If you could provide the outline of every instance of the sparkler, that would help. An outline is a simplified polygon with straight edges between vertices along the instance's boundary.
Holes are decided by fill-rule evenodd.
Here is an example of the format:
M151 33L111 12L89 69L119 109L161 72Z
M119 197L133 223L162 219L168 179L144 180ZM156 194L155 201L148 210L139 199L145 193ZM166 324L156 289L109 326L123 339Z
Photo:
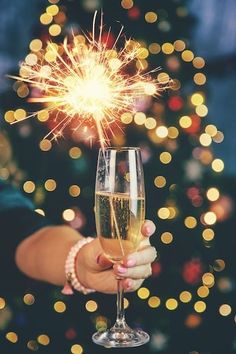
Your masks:
M122 26L112 48L108 48L110 29L108 33L106 43L102 41L103 22L102 15L98 40L96 40L96 12L93 21L93 31L91 36L84 34L82 42L80 36L73 35L71 43L66 37L63 44L48 43L47 47L36 54L32 54L21 64L20 76L10 76L31 86L31 96L27 101L35 103L40 103L44 105L44 111L54 116L56 123L55 127L44 137L54 139L63 134L63 130L69 125L73 131L85 130L89 128L96 129L101 146L109 145L109 133L113 134L113 125L120 126L120 115L126 111L133 111L135 103L138 99L146 95L153 96L158 95L163 88L156 80L151 78L150 74L156 70L145 74L135 66L141 49L137 43L131 40L126 40L122 50L117 50L116 46L123 32ZM40 111L28 115L23 120L36 116ZM131 68L136 71L132 74L127 73Z

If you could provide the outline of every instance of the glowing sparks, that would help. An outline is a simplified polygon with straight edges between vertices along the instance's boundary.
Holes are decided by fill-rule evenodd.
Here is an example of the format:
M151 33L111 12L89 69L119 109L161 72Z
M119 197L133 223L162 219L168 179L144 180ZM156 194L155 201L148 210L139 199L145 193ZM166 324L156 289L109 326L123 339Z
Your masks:
M108 46L110 31L104 44L102 38L102 18L100 28L99 39L95 41L95 27L96 13L94 19L92 36L73 35L70 43L66 38L63 44L48 43L46 48L34 53L29 54L21 65L20 72L20 77L12 77L17 80L23 82L31 87L31 96L27 101L35 103L42 103L44 106L43 110L28 115L25 119L35 116L42 111L46 111L56 123L52 129L45 138L49 136L54 139L62 135L65 128L69 126L72 131L86 134L88 130L89 138L94 137L94 130L96 130L100 144L104 145L109 144L109 137L113 132L113 126L119 126L121 114L126 111L134 111L137 100L145 96L156 96L163 87L157 81L151 78L149 73L144 74L141 69L136 69L141 65L136 65L141 48L134 40L126 40L123 49L117 51L116 46L122 34L122 27L112 47Z

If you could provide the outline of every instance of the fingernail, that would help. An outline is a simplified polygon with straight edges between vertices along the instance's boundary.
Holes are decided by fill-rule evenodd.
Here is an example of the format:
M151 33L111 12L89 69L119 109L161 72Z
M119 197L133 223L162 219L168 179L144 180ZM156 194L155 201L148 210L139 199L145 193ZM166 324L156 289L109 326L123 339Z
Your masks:
M146 233L149 235L150 235L152 231L150 227L148 226L144 229L146 229Z
M123 273L127 272L127 268L123 267L119 265L117 268L118 272L123 274Z
M126 265L129 267L131 267L135 265L136 263L137 262L133 259L129 259L128 261L127 259Z

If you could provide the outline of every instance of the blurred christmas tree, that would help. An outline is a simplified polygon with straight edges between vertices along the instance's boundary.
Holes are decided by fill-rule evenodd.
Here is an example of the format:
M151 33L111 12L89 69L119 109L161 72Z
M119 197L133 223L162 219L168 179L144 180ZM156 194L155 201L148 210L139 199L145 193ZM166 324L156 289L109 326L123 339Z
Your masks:
M172 87L158 99L139 101L136 114L125 112L121 117L126 134L118 132L112 140L114 146L140 146L142 150L146 181L147 205L147 218L154 220L158 229L152 240L159 253L159 260L153 264L153 275L137 293L127 296L128 319L131 324L145 328L151 335L151 341L147 348L138 348L138 354L145 351L168 353L233 353L232 331L233 321L224 318L232 313L233 286L232 279L225 272L225 262L217 253L214 244L216 222L227 220L232 210L232 200L220 192L221 179L220 175L224 167L224 162L213 155L211 145L223 141L223 134L213 125L207 123L206 82L205 61L191 50L189 43L190 29L195 24L188 12L186 1L178 0L143 1L139 0L106 1L92 0L70 1L49 0L40 16L40 23L34 26L36 35L29 44L31 54L38 57L42 46L50 37L57 44L72 30L83 40L83 29L90 29L94 12L102 7L106 24L104 35L111 25L114 35L121 22L125 27L126 36L138 40L142 48L138 64L148 71L160 65L162 70L157 73L158 81L164 85L172 77ZM85 234L95 234L93 210L94 196L94 184L97 148L91 149L84 142L88 133L71 135L70 139L60 139L57 144L43 138L46 132L53 127L53 117L39 114L36 118L6 128L12 138L20 167L28 174L22 185L23 191L32 198L39 212L56 222L65 222ZM109 297L97 294L86 298L78 295L71 299L61 296L59 291L49 288L49 292L43 295L35 290L37 303L29 310L22 307L31 304L33 294L12 304L13 319L10 325L2 326L9 341L14 342L14 334L9 335L13 322L16 333L23 330L22 339L15 345L35 351L43 345L41 353L51 353L53 349L60 353L70 352L75 353L104 353L105 349L97 348L91 343L90 336L95 328L106 327L114 310L114 304ZM17 94L1 94L5 107L5 122L10 122L24 118L29 108L22 98L27 97L30 91L26 84L15 82L13 87ZM24 176L13 167L13 174L18 182ZM223 326L227 326L228 335L223 339L221 334ZM9 173L1 169L1 177L8 179ZM38 323L31 329L30 318L34 315L33 321ZM42 314L47 317L47 321L42 320ZM55 324L60 313L60 321Z

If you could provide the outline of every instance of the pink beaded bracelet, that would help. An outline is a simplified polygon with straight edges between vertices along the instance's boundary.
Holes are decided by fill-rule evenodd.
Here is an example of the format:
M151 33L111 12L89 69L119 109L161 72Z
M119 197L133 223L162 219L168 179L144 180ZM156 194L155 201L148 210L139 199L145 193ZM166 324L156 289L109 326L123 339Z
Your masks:
M86 244L94 240L95 239L91 237L87 237L78 241L70 250L66 259L65 265L66 283L64 287L61 292L64 294L69 295L73 294L73 288L78 291L84 293L82 294L87 294L93 292L95 292L95 290L86 288L80 283L77 277L75 267L75 263L77 255L80 249Z

